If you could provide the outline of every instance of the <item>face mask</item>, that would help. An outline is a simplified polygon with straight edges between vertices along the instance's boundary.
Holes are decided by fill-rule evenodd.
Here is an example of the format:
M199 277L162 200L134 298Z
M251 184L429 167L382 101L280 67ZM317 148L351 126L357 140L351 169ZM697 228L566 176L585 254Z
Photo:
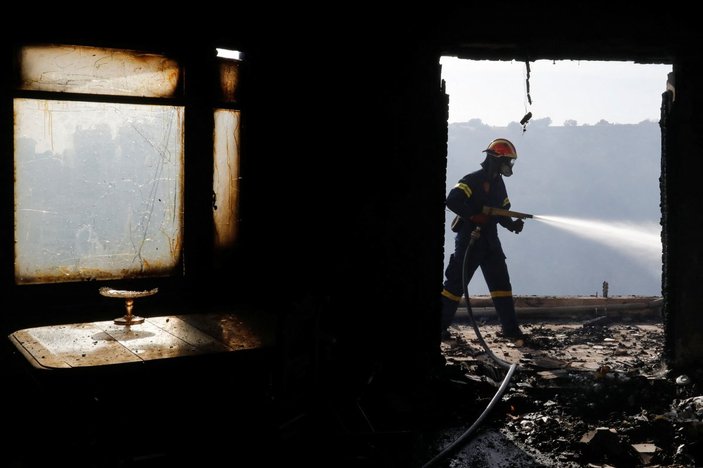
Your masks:
M508 159L508 161L502 162L499 168L499 172L502 176L506 177L510 177L513 173L512 168L514 161L513 159Z

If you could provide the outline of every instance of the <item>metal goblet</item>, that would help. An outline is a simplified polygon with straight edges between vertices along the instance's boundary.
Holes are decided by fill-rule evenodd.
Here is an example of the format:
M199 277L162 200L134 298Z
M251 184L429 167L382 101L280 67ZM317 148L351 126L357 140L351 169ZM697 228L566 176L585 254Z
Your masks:
M158 288L147 290L138 291L114 289L109 287L100 287L99 292L102 296L114 298L120 298L125 300L125 308L126 312L124 316L113 319L115 324L126 325L126 326L143 323L145 319L139 316L133 315L134 300L137 298L149 296L156 294L158 292Z

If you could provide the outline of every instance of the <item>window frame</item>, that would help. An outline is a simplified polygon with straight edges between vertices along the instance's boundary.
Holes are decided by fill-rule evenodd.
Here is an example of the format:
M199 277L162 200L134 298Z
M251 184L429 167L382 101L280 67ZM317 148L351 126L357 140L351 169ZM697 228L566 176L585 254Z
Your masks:
M222 103L218 98L219 60L214 46L198 44L185 48L151 44L148 48L140 44L118 43L106 44L56 40L42 43L18 43L4 49L11 56L13 73L3 83L6 97L2 112L9 125L2 142L7 156L2 164L5 183L0 191L0 202L6 209L4 221L0 227L0 280L4 290L10 290L11 303L22 305L7 313L22 322L30 322L38 316L44 322L65 322L74 319L81 321L92 320L101 314L114 315L117 305L101 296L98 291L101 286L108 286L142 290L159 288L159 293L142 301L156 301L165 306L188 307L184 299L206 300L207 286L202 284L201 278L213 275L214 234L212 207L214 143L214 109L219 108L236 109L242 115L240 103ZM118 280L101 280L32 284L16 284L15 279L14 227L15 223L14 172L14 102L16 98L174 106L183 106L183 161L182 246L176 274L172 276L138 278ZM173 97L149 97L61 92L20 89L20 53L22 47L43 44L100 47L159 54L177 61L181 69L177 89Z

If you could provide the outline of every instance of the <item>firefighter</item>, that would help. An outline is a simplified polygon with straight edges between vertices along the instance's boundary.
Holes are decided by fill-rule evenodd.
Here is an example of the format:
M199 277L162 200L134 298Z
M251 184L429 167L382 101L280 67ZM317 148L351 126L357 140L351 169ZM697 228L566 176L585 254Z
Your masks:
M456 215L452 224L452 231L456 233L454 253L450 257L445 273L444 287L441 294L442 306L441 326L443 339L448 337L448 328L454 317L464 291L462 283L463 279L464 257L473 232L476 238L471 246L467 260L465 281L468 283L479 266L490 292L491 298L501 324L503 337L517 339L525 338L517 322L512 293L512 289L504 253L498 235L497 228L498 224L517 234L523 230L523 219L515 219L505 216L490 216L484 213L484 206L510 210L510 204L503 178L511 176L513 165L518 156L513 144L507 139L499 138L492 141L484 151L486 155L480 169L465 176L448 192L445 205Z

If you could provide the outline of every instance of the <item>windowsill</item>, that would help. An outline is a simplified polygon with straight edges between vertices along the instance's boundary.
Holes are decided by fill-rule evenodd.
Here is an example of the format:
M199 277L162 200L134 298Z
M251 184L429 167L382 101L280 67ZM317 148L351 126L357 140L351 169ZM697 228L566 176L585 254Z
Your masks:
M9 339L33 367L40 369L56 369L89 368L102 366L135 363L190 356L217 354L268 348L274 345L274 331L273 322L260 314L240 312L216 313L156 316L146 317L144 323L130 326L118 325L110 321L102 321L43 326L19 330L9 334Z

